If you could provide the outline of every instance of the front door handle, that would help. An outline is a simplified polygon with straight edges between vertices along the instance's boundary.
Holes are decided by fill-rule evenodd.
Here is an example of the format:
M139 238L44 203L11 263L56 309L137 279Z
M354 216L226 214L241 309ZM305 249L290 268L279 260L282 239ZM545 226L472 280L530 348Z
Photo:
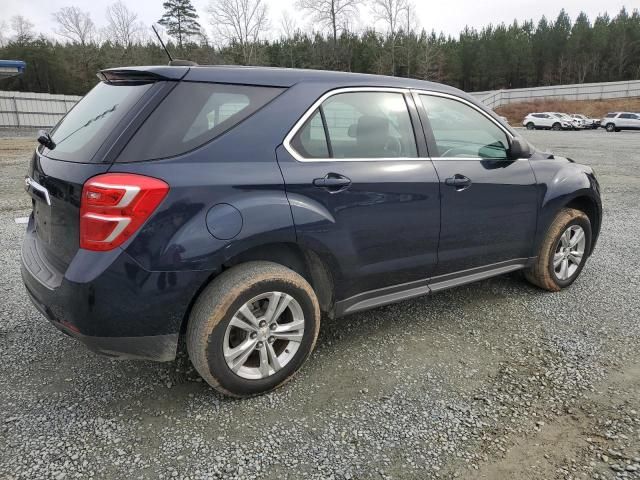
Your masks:
M465 176L457 173L454 177L446 178L444 183L448 186L452 186L455 187L457 191L463 190L471 186L472 182L469 178Z
M323 188L333 193L343 190L347 188L351 185L351 180L343 175L333 173L329 173L322 178L317 178L313 180L313 185L320 188Z

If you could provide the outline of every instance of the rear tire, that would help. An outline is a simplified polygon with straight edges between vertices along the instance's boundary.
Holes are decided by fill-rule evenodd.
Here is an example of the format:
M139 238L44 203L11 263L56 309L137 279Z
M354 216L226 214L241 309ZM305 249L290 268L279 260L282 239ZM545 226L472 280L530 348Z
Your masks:
M612 132L616 131L615 125L612 123L608 123L605 128L607 132L613 133Z
M551 128L554 131L558 131L562 129L561 124L559 123L554 123Z
M545 290L555 292L567 287L573 283L582 271L591 247L592 233L590 221L586 214L578 209L564 208L559 212L549 228L540 246L535 264L524 271L525 277L531 283Z
M207 383L224 394L237 397L246 397L261 394L277 388L290 380L303 364L315 346L320 324L320 309L315 293L307 281L297 273L276 263L261 261L255 261L238 265L222 273L208 285L197 300L190 315L187 331L187 347L192 364Z
M533 122L530 122L526 124L527 131L528 130L534 130L535 128L535 126Z

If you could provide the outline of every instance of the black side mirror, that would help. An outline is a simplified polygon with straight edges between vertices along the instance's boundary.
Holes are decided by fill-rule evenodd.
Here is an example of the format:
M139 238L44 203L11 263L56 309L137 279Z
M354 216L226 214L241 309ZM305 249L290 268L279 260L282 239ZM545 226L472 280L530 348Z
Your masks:
M44 130L39 130L38 135L37 141L42 145L51 150L53 150L56 146L55 142L52 139L49 133Z
M521 158L529 158L531 155L531 149L529 144L524 138L520 137L514 137L511 142L510 148L508 153L509 159L515 160Z

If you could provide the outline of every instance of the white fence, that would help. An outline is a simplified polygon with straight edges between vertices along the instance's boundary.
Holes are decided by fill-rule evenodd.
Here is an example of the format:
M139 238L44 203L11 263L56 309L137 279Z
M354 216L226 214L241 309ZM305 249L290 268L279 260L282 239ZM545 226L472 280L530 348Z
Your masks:
M40 93L0 91L0 127L50 127L56 124L60 118L70 110L81 97L77 96L46 94Z
M470 94L479 99L483 104L492 109L506 104L546 99L569 100L593 100L619 98L640 97L640 80L627 81L592 83L555 86L501 90L478 92L474 92Z

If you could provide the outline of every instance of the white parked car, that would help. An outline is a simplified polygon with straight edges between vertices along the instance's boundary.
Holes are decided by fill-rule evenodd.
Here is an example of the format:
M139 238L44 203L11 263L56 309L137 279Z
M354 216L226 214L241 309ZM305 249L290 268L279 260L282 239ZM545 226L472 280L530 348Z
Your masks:
M553 114L569 123L571 127L569 128L576 130L583 128L583 122L579 120L574 118L568 114L559 112L553 112Z
M629 112L614 112L612 113L608 113L601 121L601 126L609 132L616 132L627 129L630 130L640 130L640 114Z
M590 128L595 129L599 127L600 125L600 119L591 118L581 114L571 114L571 117L575 119L581 120L583 125L583 128Z
M571 119L568 119L555 112L542 112L540 113L531 113L527 115L523 121L523 125L529 130L540 129L563 130L572 129L573 125Z

